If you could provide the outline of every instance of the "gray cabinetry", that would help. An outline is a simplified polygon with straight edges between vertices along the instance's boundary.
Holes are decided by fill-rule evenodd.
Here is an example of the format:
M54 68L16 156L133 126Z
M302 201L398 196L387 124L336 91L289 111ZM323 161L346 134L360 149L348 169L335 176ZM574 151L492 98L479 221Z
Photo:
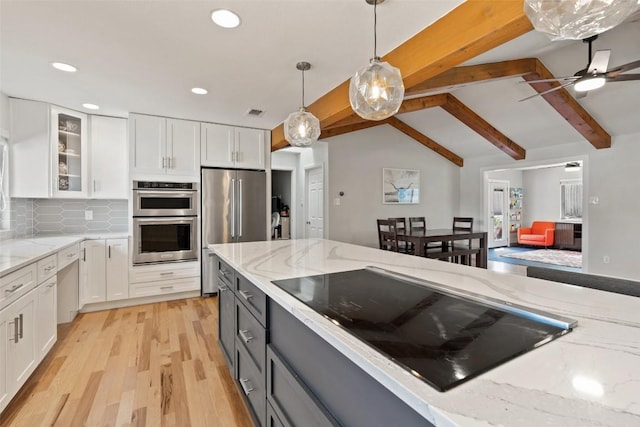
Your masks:
M554 246L561 249L566 248L568 249L581 250L582 224L580 223L556 223L555 227Z
M265 375L264 369L265 363L266 337L266 295L227 264L215 256L214 261L218 284L219 321L218 328L220 346L239 388L244 396L252 414L255 424L259 426L266 426L266 408Z

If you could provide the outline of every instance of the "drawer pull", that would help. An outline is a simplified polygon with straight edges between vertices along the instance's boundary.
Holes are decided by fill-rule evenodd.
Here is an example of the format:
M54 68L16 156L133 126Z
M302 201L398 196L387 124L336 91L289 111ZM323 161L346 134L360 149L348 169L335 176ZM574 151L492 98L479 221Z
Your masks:
M55 266L49 266L45 268L44 269L45 272L49 272L55 268Z
M218 285L220 291L226 291L230 289L226 286L221 284L219 284L219 287Z
M249 383L249 379L243 378L239 378L240 384L246 396L249 396L250 392L254 390L254 389Z
M249 330L239 330L239 334L243 341L248 344L250 341L254 339L254 337L250 335L248 335Z
M13 286L11 289L5 290L5 293L9 293L10 294L16 292L16 291L24 286L24 284L20 284L20 285Z
M73 253L69 253L68 255L67 253L67 258L71 258L75 256L75 254Z
M228 273L228 272L222 269L219 270L220 274L224 277L227 277Z
M161 275L159 276L167 276L172 275L175 273L173 272L164 272L159 274Z
M174 288L173 286L163 286L159 288L162 290L170 290Z
M253 295L245 291L241 290L239 290L240 295L246 300L248 301L249 299L253 298Z
M52 282L48 284L47 287L50 288L54 287L56 284L56 282Z

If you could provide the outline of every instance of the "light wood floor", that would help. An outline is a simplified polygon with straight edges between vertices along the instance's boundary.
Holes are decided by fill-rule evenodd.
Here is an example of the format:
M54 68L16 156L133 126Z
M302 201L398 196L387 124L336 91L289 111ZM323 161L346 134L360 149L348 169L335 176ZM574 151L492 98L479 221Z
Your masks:
M252 422L226 365L217 342L217 298L194 298L185 300L137 306L79 315L68 328L59 328L58 343L0 417L0 426L198 426L251 426Z

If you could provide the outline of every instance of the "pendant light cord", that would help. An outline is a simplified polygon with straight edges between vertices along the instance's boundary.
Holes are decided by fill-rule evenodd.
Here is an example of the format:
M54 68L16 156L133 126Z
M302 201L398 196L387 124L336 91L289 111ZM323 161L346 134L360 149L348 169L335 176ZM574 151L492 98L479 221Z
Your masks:
M377 59L377 30L376 32L377 26L377 0L374 0L374 53L373 57Z
M304 68L302 71L302 108L305 108L305 94L304 73Z

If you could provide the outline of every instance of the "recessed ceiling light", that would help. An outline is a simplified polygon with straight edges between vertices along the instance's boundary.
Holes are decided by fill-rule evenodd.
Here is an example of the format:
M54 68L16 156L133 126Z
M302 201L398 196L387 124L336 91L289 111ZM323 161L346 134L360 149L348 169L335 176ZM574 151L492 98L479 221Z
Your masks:
M89 103L85 103L81 105L84 106L82 107L93 110L98 110L100 107L97 105Z
M55 68L62 71L69 72L76 72L77 68L72 65L64 63L58 62L53 62L51 65Z
M214 10L211 14L211 18L214 23L224 28L237 28L240 24L240 19L238 15L231 11L226 9L220 9Z
M209 93L208 92L206 89L197 87L195 87L190 90L195 94L202 95Z

